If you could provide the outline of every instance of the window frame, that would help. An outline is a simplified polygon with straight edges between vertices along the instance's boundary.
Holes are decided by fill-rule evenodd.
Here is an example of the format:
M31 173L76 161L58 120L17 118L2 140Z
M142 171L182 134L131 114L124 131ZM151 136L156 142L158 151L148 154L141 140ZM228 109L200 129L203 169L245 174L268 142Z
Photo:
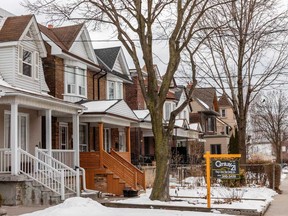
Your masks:
M75 66L67 65L64 66L65 80L65 95L70 95L82 97L87 97L87 70L83 68ZM73 80L72 82L70 81ZM82 82L81 80L82 78Z
M35 80L39 80L39 67L40 57L39 52L31 50L31 49L24 47L21 45L19 45L18 48L18 74L19 74L24 77L31 78ZM29 58L31 58L30 62L25 61L24 58L24 52L30 53L31 57ZM30 74L28 74L24 73L24 65L29 66L30 68Z
M18 135L17 133L18 139L18 147L21 147L23 150L28 151L29 147L28 142L29 144L29 115L28 113L24 113L18 112L17 120L18 122ZM4 113L4 148L11 148L11 112L7 110L5 110ZM24 117L25 119L25 135L24 148L22 148L24 146L20 142L22 139L22 132L21 128L22 124L21 123L21 118ZM7 120L7 116L9 116L8 121ZM7 128L7 124L8 122L8 126Z
M211 154L221 154L222 152L222 148L221 144L211 144L210 146L210 150Z

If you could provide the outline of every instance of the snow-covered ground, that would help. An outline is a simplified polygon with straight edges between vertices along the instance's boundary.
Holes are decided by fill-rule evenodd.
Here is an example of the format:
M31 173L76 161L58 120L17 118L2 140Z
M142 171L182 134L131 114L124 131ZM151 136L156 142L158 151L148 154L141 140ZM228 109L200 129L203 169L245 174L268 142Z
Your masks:
M191 216L191 211L180 211L172 210L152 209L114 208L105 207L96 201L89 198L83 198L77 197L67 199L64 203L39 211L22 215L25 216L76 216L82 215L89 216L136 216L145 216L143 215L156 216L162 214L166 216ZM212 199L211 207L216 209L219 208L242 209L253 209L259 212L266 208L267 204L273 200L272 196L276 195L276 192L270 189L264 187L234 188L212 187L211 194L211 198L221 198L219 199ZM206 196L206 187L181 187L175 183L173 187L170 190L170 194L174 200L170 202L150 201L149 196L152 190L149 189L138 197L125 199L116 201L115 202L134 204L169 205L200 207L206 207L207 205L206 199L203 198ZM220 212L215 210L210 213L198 212L193 212L193 216L219 216ZM185 198L187 197L198 197L196 198ZM195 179L190 179L190 181L195 181ZM286 177L285 173L282 177Z

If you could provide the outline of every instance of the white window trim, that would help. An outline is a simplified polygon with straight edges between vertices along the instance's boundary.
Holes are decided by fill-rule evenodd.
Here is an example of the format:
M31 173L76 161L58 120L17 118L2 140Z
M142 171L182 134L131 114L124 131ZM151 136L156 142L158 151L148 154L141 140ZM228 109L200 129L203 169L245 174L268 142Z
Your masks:
M85 98L87 97L87 70L84 68L83 68L76 66L69 65L65 65L64 67L65 81L64 79L65 85L65 95L77 96ZM67 71L68 66L69 68L73 68L73 74L75 81L76 82L72 84L68 84L68 75L71 73ZM70 93L68 91L68 85L70 85L74 87L74 92ZM82 79L82 76L84 76L84 85L80 85L80 76ZM80 94L80 88L84 90L84 94ZM81 70L81 74L80 72ZM83 74L82 73L83 71Z
M117 80L107 80L106 84L107 88L106 95L107 99L113 100L116 99L123 99L123 83ZM113 89L113 98L110 97L110 84L112 84L112 82L114 86Z
M67 142L65 148L65 149L69 149L68 142L69 142L68 138L69 140L69 132L68 123L64 122L59 122L59 149L63 149L62 146L62 141L61 137L62 139L61 127L63 127L67 128L66 141Z
M39 80L39 65L40 59L39 52L38 52L34 50L34 51L28 48L24 47L21 45L19 45L18 48L18 74L24 77L36 80ZM31 52L32 57L31 64L31 76L26 76L28 75L23 74L23 52L24 50L30 52Z
M109 128L104 128L104 150L108 152L110 152L111 144L111 129ZM108 139L106 139L106 135L108 134ZM108 147L108 149L105 148Z
M86 142L87 143L80 143L80 139L79 141L80 151L83 152L87 152L88 150L88 141L89 143L88 138L88 124L86 123L81 123L79 124L85 127L85 136L84 134ZM79 134L80 136L80 133Z
M29 114L25 113L18 112L18 118L17 116L18 122L18 145L16 146L21 147L19 146L20 136L20 123L19 121L20 117L25 117L26 119L26 139L25 143L26 143L25 149L22 150L29 151L29 130L30 132L29 124L30 126L29 119ZM4 148L8 148L7 144L6 143L7 136L5 132L5 126L6 128L5 121L5 117L6 115L10 115L10 120L11 118L11 111L5 110L4 111L4 119L3 123L4 127L3 126L4 130ZM11 120L10 122L10 131L11 129ZM10 144L10 149L11 147L11 142Z

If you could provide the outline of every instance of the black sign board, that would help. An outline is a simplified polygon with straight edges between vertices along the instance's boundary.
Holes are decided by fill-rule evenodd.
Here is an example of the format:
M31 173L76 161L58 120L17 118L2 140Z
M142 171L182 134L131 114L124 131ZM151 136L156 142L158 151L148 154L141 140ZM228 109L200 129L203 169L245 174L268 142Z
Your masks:
M237 160L222 160L218 159L220 160L213 160L211 161L212 165L212 175L214 178L223 179L238 179L240 178L239 167L239 161Z

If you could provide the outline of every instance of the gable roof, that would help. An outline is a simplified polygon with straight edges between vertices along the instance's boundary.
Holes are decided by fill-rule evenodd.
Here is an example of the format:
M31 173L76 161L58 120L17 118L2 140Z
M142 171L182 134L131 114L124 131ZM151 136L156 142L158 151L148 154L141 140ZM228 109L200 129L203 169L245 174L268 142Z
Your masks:
M122 79L132 83L132 79L131 81L129 70L127 65L127 72L124 74L119 71L114 70L114 66L116 61L119 56L121 56L121 47L119 46L117 47L104 48L98 49L94 49L95 54L100 66L102 67L111 74L117 76ZM123 58L124 64L126 64L125 58L122 54Z
M218 104L216 94L216 89L212 87L207 87L209 88L195 88L192 94L193 98L197 98L206 104L209 108L210 109L215 109L215 111L218 111ZM216 108L215 106L216 104Z
M17 41L20 39L23 33L34 15L25 15L21 16L7 17L3 26L1 29L0 34L0 42Z
M104 63L105 66L108 67L109 70L112 70L115 62L120 51L121 47L120 46L118 47L114 47L98 49L94 49L94 51L97 57L97 59L103 63Z
M76 38L84 25L84 23L81 24L69 26L48 28L42 25L38 25L40 26L41 33L42 32L55 43L62 49L66 51L70 51L69 50L75 41Z
M219 106L227 106L232 107L232 105L229 99L228 98L228 97L225 93L223 94L222 95L218 101Z

